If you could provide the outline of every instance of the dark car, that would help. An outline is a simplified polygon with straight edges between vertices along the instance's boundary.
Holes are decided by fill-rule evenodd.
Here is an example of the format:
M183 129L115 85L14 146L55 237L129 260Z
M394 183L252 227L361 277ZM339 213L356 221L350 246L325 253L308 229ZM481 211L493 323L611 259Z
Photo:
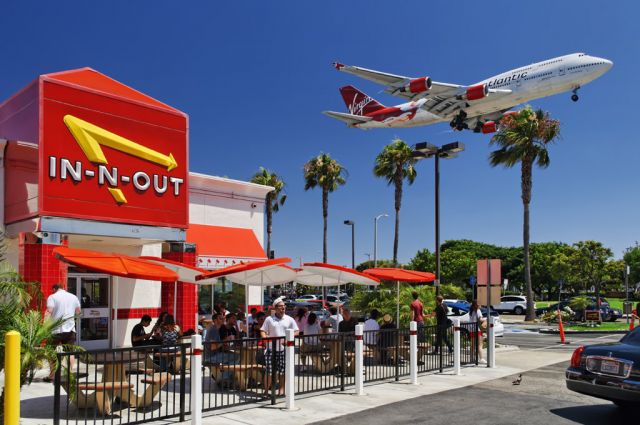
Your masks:
M566 371L566 385L569 390L611 401L622 407L640 407L640 327L626 334L618 343L609 343L578 347L573 353L570 366Z
M558 310L558 306L562 311L565 307L569 306L570 301L566 300L565 300L558 303L552 304L546 307L536 308L535 311L536 316L539 316L544 314L550 311L554 311Z

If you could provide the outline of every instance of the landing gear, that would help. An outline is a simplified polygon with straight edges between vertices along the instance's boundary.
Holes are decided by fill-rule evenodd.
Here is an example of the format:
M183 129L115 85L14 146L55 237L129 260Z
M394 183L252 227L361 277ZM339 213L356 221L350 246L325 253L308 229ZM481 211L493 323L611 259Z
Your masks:
M483 125L484 124L482 121L478 120L473 130L474 133L479 133L482 131Z
M466 120L467 115L464 111L460 111L450 123L450 126L456 130L461 131L469 128L467 123L464 122L465 118Z
M577 92L580 87L577 87L572 91L573 93L571 97L571 100L575 102L577 102L579 99Z

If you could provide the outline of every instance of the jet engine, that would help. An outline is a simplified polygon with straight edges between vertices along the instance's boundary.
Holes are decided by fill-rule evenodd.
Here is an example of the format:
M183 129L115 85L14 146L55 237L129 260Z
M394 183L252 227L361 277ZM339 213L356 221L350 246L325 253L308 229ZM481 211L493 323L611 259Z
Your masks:
M486 121L482 126L481 130L482 134L486 134L493 133L497 131L497 126L495 122L493 121Z
M430 77L421 77L409 81L409 83L402 87L401 90L402 92L411 93L420 93L429 90L432 84L432 81Z
M465 97L470 101L481 99L485 97L488 93L488 86L484 84L480 84L478 85L472 86L466 89Z

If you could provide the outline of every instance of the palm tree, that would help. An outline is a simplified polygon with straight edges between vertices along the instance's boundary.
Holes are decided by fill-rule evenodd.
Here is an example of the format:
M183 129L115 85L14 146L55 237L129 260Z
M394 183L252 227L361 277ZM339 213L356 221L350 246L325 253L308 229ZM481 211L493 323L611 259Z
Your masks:
M279 212L279 207L285 204L286 199L286 195L282 193L284 189L284 182L280 179L276 173L271 172L263 167L260 167L260 169L251 179L252 183L273 187L274 189L268 193L266 197L265 208L267 223L267 242L266 249L267 257L270 257L271 249L271 243L272 225L273 213Z
M320 186L322 190L322 199L323 221L324 225L323 230L323 262L327 263L327 228L328 206L328 197L329 193L335 191L339 186L346 184L347 171L334 159L327 154L323 153L309 160L304 166L305 191Z
M393 252L393 263L397 266L397 254L398 250L400 213L403 189L403 181L406 179L411 186L417 175L415 167L416 160L413 156L413 150L407 143L400 139L394 139L391 143L385 146L383 150L376 158L373 172L376 177L386 178L388 185L395 185L395 230Z
M532 182L532 172L534 163L541 168L549 167L550 160L547 146L559 136L560 128L560 122L549 118L549 114L541 110L533 111L529 105L515 114L509 115L501 120L501 129L491 138L491 144L500 148L490 154L490 162L492 166L503 165L510 168L519 163L521 164L521 196L524 208L523 227L524 270L527 295L527 308L525 321L535 319L530 267L529 248L530 233L529 224L529 205L531 200Z

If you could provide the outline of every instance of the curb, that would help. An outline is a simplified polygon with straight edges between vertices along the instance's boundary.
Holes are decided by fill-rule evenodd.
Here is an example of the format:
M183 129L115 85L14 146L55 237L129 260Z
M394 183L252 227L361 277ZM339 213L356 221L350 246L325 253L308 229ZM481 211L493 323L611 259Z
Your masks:
M575 335L586 334L611 334L613 335L618 334L623 335L628 333L628 331L619 331L609 330L611 331L603 330L584 331L570 330L565 330L564 333L568 335L571 334ZM539 330L539 333L544 334L559 334L559 331L556 329L543 329L545 328Z

